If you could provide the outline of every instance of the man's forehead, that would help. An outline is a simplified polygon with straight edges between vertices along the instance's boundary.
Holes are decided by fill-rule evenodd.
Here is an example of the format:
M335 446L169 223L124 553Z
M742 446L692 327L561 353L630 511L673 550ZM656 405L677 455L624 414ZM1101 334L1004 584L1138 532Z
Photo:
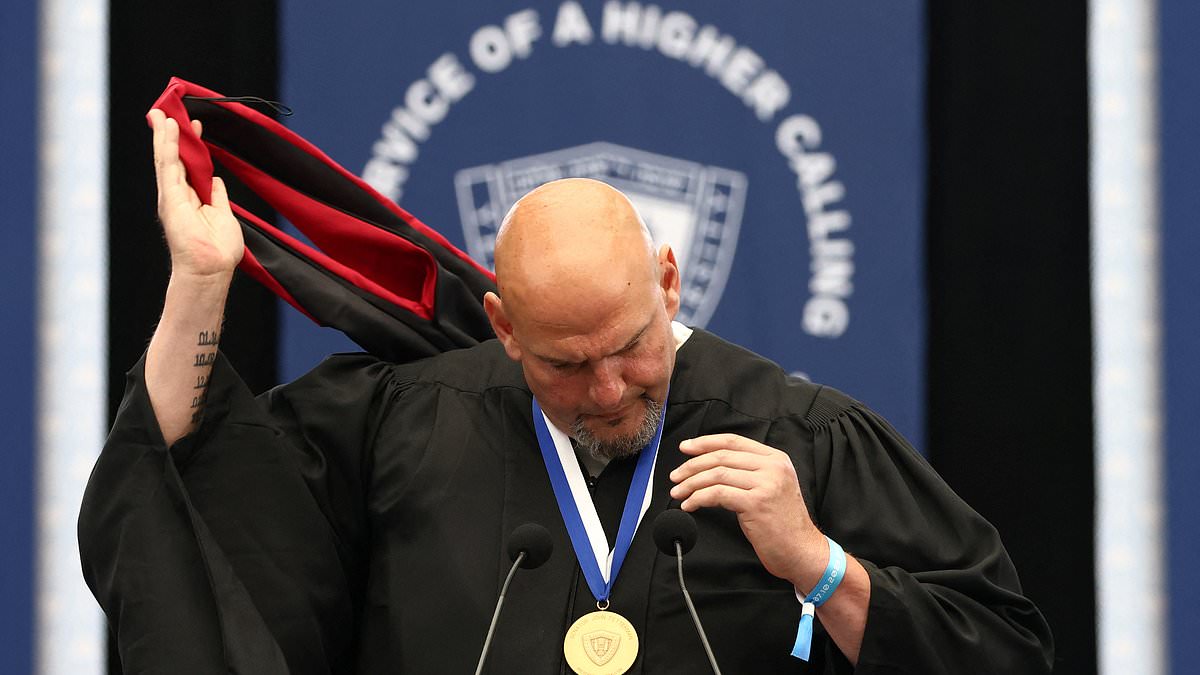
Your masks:
M651 316L641 321L615 324L605 328L590 332L579 333L569 329L563 330L557 334L548 326L548 339L535 342L528 347L529 351L543 360L553 362L578 363L595 360L623 352L638 343L653 327L655 316Z

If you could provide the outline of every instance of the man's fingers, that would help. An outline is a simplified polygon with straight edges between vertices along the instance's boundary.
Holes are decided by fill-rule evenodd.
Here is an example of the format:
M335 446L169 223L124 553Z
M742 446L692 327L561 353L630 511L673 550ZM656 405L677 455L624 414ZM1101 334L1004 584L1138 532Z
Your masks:
M726 485L714 485L696 491L681 503L680 508L685 511L692 512L704 507L720 507L735 513L742 513L748 510L750 499L750 491Z
M227 190L223 181L219 176L214 176L212 180L211 203L212 206L222 212L230 210Z
M223 180L217 175L213 175L212 182L211 208L215 210L221 217L233 217L233 209L229 209L229 193Z
M698 473L681 482L670 490L670 496L675 499L686 499L696 492L711 486L722 485L746 490L750 490L759 486L760 481L753 470L735 469L723 466L718 466Z
M165 192L165 179L163 166L166 162L166 151L164 147L166 134L165 123L165 117L161 110L153 109L148 115L152 129L152 138L153 152L156 180L160 198Z
M148 118L152 131L157 132L161 130L163 123L166 118L165 114L161 109L153 108L148 114Z
M201 208L202 203L197 194L186 181L186 171L180 158L179 149L179 139L180 133L178 123L173 118L165 117L160 110L151 110L152 125L155 131L155 167L161 205L170 206L183 204L193 209Z
M197 137L201 137L203 131L202 124L200 120L191 120L190 124L193 132Z
M164 118L161 122L155 125L154 146L156 174L160 195L167 198L172 197L171 192L179 188L184 182L184 171L179 158L178 126L174 119Z
M769 447L740 435L727 433L721 433L697 437L683 441L679 447L684 454L699 455L722 449L726 449L763 455L771 454L776 451Z
M744 452L740 452L722 448L690 459L679 466L670 473L669 478L674 482L679 483L698 473L720 466L751 471L760 469L763 461L760 455Z

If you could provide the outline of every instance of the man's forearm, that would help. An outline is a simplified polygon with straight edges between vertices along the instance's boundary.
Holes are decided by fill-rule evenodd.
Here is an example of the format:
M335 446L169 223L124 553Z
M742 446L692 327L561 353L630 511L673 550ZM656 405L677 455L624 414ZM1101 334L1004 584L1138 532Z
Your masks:
M209 379L216 356L225 303L232 276L223 274L206 277L172 276L168 287L162 316L148 349L145 365L147 391L165 442L169 446L195 429L202 415L207 397Z

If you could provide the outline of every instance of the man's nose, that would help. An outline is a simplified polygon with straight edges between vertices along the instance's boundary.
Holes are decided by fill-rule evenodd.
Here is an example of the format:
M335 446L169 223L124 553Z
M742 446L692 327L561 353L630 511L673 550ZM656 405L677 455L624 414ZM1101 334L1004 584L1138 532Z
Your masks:
M618 407L622 401L626 387L619 362L615 359L603 359L593 367L593 378L590 389L590 394L594 404L602 410L606 410Z

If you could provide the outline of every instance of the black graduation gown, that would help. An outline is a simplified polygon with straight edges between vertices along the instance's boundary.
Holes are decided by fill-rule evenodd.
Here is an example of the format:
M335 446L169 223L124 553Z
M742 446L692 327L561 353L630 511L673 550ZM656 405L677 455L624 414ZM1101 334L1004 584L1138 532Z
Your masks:
M199 431L166 449L145 393L140 364L130 373L126 398L87 489L79 528L85 578L110 618L128 672L211 673L472 673L509 560L504 540L516 526L533 521L549 528L555 549L545 566L516 574L485 671L492 673L562 673L562 638L573 619L595 608L565 531L534 437L528 390L517 367L493 341L398 367L361 354L331 357L304 378L254 399L222 358L214 368L207 411ZM801 610L790 585L765 573L730 512L709 508L696 513L700 540L685 560L686 580L725 673L1049 673L1052 651L1050 633L1037 609L1021 594L1017 576L993 527L963 503L889 425L862 405L829 388L790 378L775 365L698 329L678 353L649 509L614 587L611 606L636 626L642 649L630 673L707 673L708 665L678 589L673 560L657 553L648 524L670 506L668 473L685 459L678 451L679 441L705 433L734 432L790 452L814 521L867 567L872 586L868 621L857 669L851 668L817 623L811 663L789 656ZM594 497L609 529L628 486L632 462L615 462L600 477Z

